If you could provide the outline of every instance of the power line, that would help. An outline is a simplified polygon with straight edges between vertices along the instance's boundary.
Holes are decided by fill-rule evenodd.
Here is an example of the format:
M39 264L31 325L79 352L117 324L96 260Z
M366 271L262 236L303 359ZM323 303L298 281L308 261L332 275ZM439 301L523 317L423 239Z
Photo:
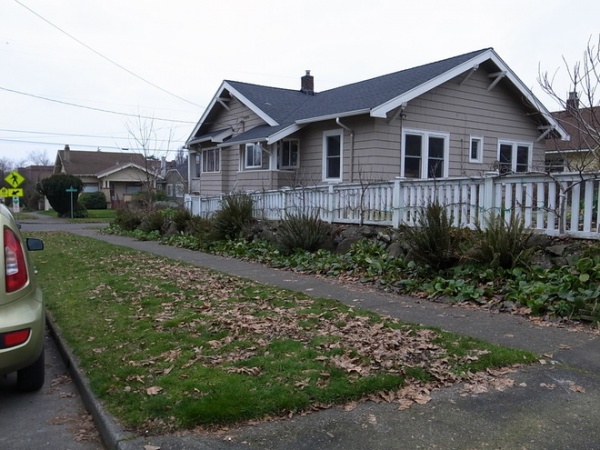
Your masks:
M70 106L87 109L95 111L130 117L142 118L144 119L166 121L176 123L191 124L195 124L196 122L162 118L141 115L125 113L77 104L69 102L54 99L43 96L38 95L15 90L3 87L0 86L0 90L18 94L48 101L65 105Z
M125 67L102 54L83 42L51 22L19 1L20 0L13 0L18 4L39 18L59 31L78 43L102 58L133 76L155 88L165 93L185 102L194 106L202 108L203 107L175 94L161 87L138 75Z
M112 139L130 139L132 135L118 137L109 135L95 135L85 134L65 133L61 133L41 131L26 130L4 129L0 129L0 132L15 133L22 133L35 135L52 136L79 137L91 138ZM172 142L178 139L153 139L154 141L159 142Z
M99 150L102 148L105 149L112 149L124 151L143 152L162 152L169 153L178 152L180 149L160 149L140 148L124 147L107 145L97 146L99 145L81 144L68 144L73 148L91 148ZM31 144L55 146L64 147L65 143L53 142L29 141L25 140L0 138L0 142L12 142L22 144Z

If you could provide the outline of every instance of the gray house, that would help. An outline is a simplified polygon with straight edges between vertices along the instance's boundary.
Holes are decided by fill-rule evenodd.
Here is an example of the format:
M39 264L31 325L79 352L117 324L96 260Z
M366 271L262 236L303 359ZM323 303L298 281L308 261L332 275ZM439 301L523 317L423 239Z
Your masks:
M314 91L314 79L308 70L301 80L301 89L294 90L230 81L223 82L187 140L190 193L203 195L347 182L390 180L397 177L414 178L440 178L480 175L489 170L498 170L502 173L544 170L545 138L567 139L568 134L493 49L488 48L322 92Z

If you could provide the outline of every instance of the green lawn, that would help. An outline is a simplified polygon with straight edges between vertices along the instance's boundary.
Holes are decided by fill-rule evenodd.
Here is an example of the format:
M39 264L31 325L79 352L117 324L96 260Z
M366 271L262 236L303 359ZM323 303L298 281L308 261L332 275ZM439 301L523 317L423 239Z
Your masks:
M104 209L100 210L88 210L88 217L81 219L73 219L74 221L89 222L106 222L112 220L115 216L117 210L113 209ZM15 215L17 218L26 219L30 219L35 218L35 215L26 212L16 213ZM57 217L56 211L52 210L45 211L40 211L35 213L50 217Z
M471 383L478 378L472 372L534 361L535 355L439 331L406 324L328 299L314 299L301 294L264 285L91 239L59 232L36 234L45 240L45 251L33 254L49 309L89 379L95 393L126 427L162 432L235 423L308 411L357 400L372 398L403 402L426 401L430 390L459 382L468 377Z

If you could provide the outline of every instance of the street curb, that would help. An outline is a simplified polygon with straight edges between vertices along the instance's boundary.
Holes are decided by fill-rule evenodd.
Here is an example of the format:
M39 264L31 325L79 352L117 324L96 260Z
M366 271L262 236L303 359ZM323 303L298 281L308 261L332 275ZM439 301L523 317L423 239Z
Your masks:
M121 442L134 439L138 436L123 431L119 426L104 409L100 401L97 400L91 390L89 381L85 375L81 371L76 358L69 349L61 335L59 328L50 312L46 309L46 321L48 329L74 382L78 389L85 407L90 413L104 443L108 450L122 450Z

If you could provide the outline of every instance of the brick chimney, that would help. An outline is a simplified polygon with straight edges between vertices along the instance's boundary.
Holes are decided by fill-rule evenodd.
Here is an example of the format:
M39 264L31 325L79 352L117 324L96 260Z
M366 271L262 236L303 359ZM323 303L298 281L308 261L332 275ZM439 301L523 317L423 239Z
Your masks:
M63 162L66 163L70 163L70 149L69 145L65 145L63 155Z
M314 93L314 77L310 74L310 70L306 70L306 74L305 75L301 77L301 92L302 92L309 95L313 95Z
M566 110L571 113L573 113L579 110L579 100L577 92L573 91L571 91L568 98L566 102Z

